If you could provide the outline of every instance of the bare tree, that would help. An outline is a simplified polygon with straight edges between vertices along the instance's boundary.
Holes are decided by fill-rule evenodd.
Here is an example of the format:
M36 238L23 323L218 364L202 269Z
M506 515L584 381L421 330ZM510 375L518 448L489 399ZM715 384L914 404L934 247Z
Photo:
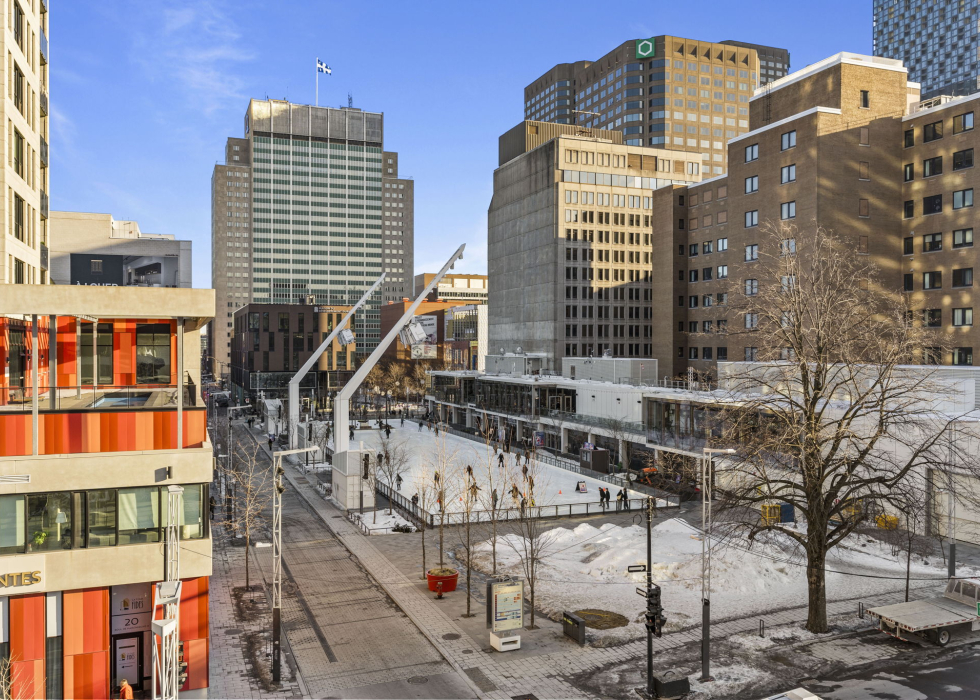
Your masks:
M380 432L380 452L383 460L378 464L379 479L389 487L389 492L393 493L401 480L402 475L409 471L410 460L408 450L404 441L397 441L387 437L384 432ZM389 504L388 515L392 513L391 498Z
M388 366L385 373L386 377L386 388L391 391L396 399L404 395L407 377L407 369L404 363L400 362L391 362Z
M426 533L428 529L428 524L425 520L425 513L430 513L435 503L437 491L432 473L427 466L423 466L421 470L416 474L414 483L416 491L413 497L413 501L423 514L419 517L422 521L421 533L422 579L426 578L427 567L426 562Z
M517 556L524 576L528 584L530 595L530 625L527 629L535 629L536 586L540 567L553 548L556 540L556 532L544 519L540 518L539 506L547 504L537 502L537 494L547 493L547 488L543 481L544 476L538 462L532 462L528 467L526 474L517 475L516 469L513 477L521 497L516 520L512 521L513 535L505 540Z
M450 507L460 495L460 479L458 459L458 449L446 440L446 434L435 438L434 453L429 455L427 459L432 475L432 481L438 513L439 547L439 566L444 568L445 564L444 536L446 519L451 512Z
M0 700L12 700L12 665L9 656L2 656L0 659Z
M419 402L421 402L427 382L427 367L422 363L416 363L413 367L409 378L409 382L412 389L419 397Z
M953 420L941 410L943 400L952 399L951 388L930 365L906 366L927 359L940 342L913 320L904 298L882 282L874 265L854 247L818 226L806 231L770 224L758 250L758 260L742 271L744 278L730 294L748 350L745 356L757 362L729 365L718 379L726 392L720 413L721 443L738 446L738 454L718 465L717 473L728 513L750 538L774 525L758 518L761 504L787 502L806 516L806 528L781 530L805 550L808 591L808 630L815 633L827 631L825 566L828 553L859 527L889 493L908 480L918 480L933 465L947 460L940 440ZM950 447L950 463L976 474L976 458L968 453L966 440Z
M263 519L262 513L271 499L271 468L261 460L259 446L253 443L251 447L241 442L236 442L233 448L235 456L234 467L228 474L229 479L235 482L235 500L232 517L225 525L245 538L245 588L250 591L250 545L253 535L258 529Z
M325 460L330 448L331 426L329 422L325 421L313 422L311 443L319 448L318 454L321 459Z
M876 516L875 523L884 535L884 539L905 555L905 602L909 600L911 572L911 562L914 555L927 556L933 553L935 544L927 535L927 507L928 495L918 482L906 479L885 495L885 501L891 506L894 513L884 512Z
M500 536L499 529L501 512L504 508L503 504L504 488L507 481L507 471L499 467L497 457L498 453L485 412L480 423L480 434L485 444L485 461L482 467L486 476L486 487L479 492L479 501L484 511L488 528L488 540L491 552L491 571L495 576L497 572L497 547Z
M472 465L467 464L460 474L463 521L463 528L456 530L465 553L466 571L466 587L467 593L465 617L472 617L471 606L471 577L473 548L472 543L472 526L473 516L482 500L481 495L482 489L478 486L475 473Z

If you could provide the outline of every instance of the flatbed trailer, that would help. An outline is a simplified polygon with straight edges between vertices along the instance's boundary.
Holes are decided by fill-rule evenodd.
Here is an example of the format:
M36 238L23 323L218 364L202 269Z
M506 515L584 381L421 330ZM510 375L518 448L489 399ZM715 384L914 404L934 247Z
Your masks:
M879 630L898 639L910 642L909 635L915 635L930 640L941 646L948 644L954 630L967 631L980 631L980 579L972 578L968 579L950 578L945 593L941 596L869 609L868 614L877 621Z

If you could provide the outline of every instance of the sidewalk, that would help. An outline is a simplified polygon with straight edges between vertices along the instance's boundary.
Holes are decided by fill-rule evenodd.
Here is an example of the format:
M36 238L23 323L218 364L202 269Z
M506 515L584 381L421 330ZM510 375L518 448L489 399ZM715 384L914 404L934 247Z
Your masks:
M271 614L268 602L254 558L251 565L252 591L244 591L245 567L245 546L233 546L221 520L214 520L212 524L213 552L213 570L209 587L210 641L209 683L209 697L224 698L282 699L306 697L301 680L297 676L288 648L284 648L282 682L278 690L270 689L259 680L260 673L253 660L253 655L262 661L263 670L268 669L268 661L265 657L271 643L269 632Z

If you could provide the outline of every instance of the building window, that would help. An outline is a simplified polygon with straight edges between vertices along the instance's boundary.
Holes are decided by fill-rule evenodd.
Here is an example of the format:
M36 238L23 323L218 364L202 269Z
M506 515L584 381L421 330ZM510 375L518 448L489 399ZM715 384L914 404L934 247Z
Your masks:
M859 132L859 145L870 145L870 131L869 127L860 127Z
M923 289L927 290L938 289L942 288L942 275L941 271L932 271L923 273Z
M860 107L863 109L870 109L870 92L867 90L860 90Z
M728 265L722 265L717 267L717 279L728 279Z
M903 166L903 178L905 182L911 182L914 178L914 163L908 163Z
M745 279L744 284L745 296L753 296L757 295L758 291L758 279Z
M904 202L903 209L903 218L907 219L914 217L914 200L908 200Z
M966 366L973 366L973 358L972 347L958 347L953 349L953 365Z
M91 259L90 262L90 274L95 275L101 275L103 272L103 260L99 259Z
M923 129L923 142L929 142L943 138L943 121L938 121L933 123L925 125Z
M942 174L943 170L943 160L941 156L923 160L923 177L930 177Z
M870 203L868 199L863 199L859 199L859 217L866 218L870 217Z
M973 268L962 268L952 270L952 287L972 287L973 279Z
M717 240L717 251L722 252L727 251L728 247L728 238L721 238Z
M758 326L758 313L746 313L744 316L744 323L745 329L756 329Z
M758 159L759 153L758 144L753 144L745 148L745 161L746 163L754 161Z
M973 312L972 308L953 308L953 325L958 327L967 326L973 326Z
M690 347L689 350L689 359L696 360L698 359L698 348L696 347Z
M152 542L158 542L160 538L160 496L158 487L118 489L118 532L119 544L128 544Z
M696 296L690 296L688 302L688 307L693 309L694 308L698 308L698 297Z
M796 134L796 129L782 134L781 137L781 150L784 151L796 146L797 141Z
M758 225L758 210L751 211L745 212L745 227L747 228L754 227Z
M13 167L15 171L20 177L24 178L24 136L15 128L13 132Z
M934 234L928 234L923 236L923 252L933 252L942 250L942 233L936 233Z
M923 309L923 324L927 327L936 328L942 326L942 309Z
M745 179L745 193L748 194L757 192L759 187L758 181L758 176L751 176Z
M923 215L929 215L943 212L942 211L942 195L940 194L923 198Z
M954 210L971 207L973 206L973 188L957 191L953 191L953 208Z
M904 131L904 147L907 148L914 146L914 129L909 129Z
M914 238L910 236L903 239L903 255L909 255L913 254L914 250Z
M744 360L748 362L752 362L757 361L758 349L757 347L745 347L744 350Z
M796 164L790 164L781 168L781 184L785 184L796 180Z
M758 260L758 244L752 244L745 246L745 254L744 261L754 261Z
M159 324L136 324L136 358L137 384L160 384L167 385L171 384L171 326L168 322Z
M727 347L718 347L716 355L718 361L727 361L728 359Z
M782 203L781 206L781 219L784 220L792 219L796 217L796 204L794 200L790 202Z
M973 246L973 228L953 230L953 247L954 249L958 248L971 247Z
M972 148L953 153L953 169L954 171L973 167L974 163L974 150Z
M903 276L903 291L909 292L913 291L913 273L905 273Z
M968 112L963 114L954 116L953 121L953 132L954 134L972 130L974 127L974 112Z

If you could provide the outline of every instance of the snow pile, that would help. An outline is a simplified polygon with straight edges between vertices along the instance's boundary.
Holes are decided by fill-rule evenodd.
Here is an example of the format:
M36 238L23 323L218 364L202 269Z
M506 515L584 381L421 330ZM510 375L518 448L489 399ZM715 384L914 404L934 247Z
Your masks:
M361 514L354 514L354 518L359 518L368 529L370 535L391 534L397 534L392 528L399 527L410 527L412 532L417 531L415 527L395 510L389 515L387 510L379 510L375 512L368 512Z
M629 565L646 563L646 526L621 527L610 523L595 527L585 522L573 528L557 527L544 535L543 558L538 574L537 607L554 619L563 612L592 608L618 613L631 621L627 627L589 631L601 643L614 643L646 636L642 621L646 601L634 591L646 581L645 574L626 572ZM804 562L794 542L785 534L776 531L751 546L744 539L731 537L728 542L713 541L711 557L711 597L714 620L765 614L780 609L807 605L807 593ZM702 545L698 530L676 517L654 526L652 579L661 586L668 632L701 623L701 567ZM827 557L828 600L865 596L869 604L881 593L904 590L905 561L901 553L892 556L889 546L865 536L854 536ZM518 553L520 536L511 534L499 539L497 548L498 570L523 578ZM942 558L926 562L914 556L911 571L912 578L943 578ZM480 543L474 561L480 570L489 571L490 543Z

